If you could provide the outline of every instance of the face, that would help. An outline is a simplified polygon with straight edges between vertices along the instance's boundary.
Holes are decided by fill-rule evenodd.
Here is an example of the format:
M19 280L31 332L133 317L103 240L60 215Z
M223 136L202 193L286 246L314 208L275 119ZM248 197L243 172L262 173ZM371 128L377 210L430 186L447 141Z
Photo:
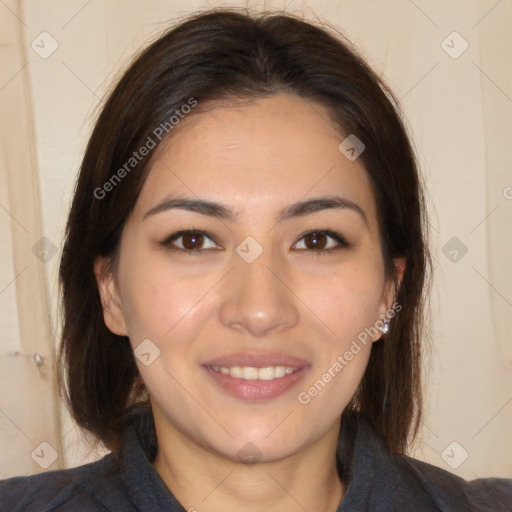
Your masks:
M123 232L115 276L104 272L104 260L97 259L96 269L107 325L113 332L128 336L137 356L136 362L151 397L158 432L168 432L225 458L239 458L250 442L255 446L261 461L276 461L305 449L329 434L337 433L340 415L356 391L365 370L373 343L382 335L374 326L393 305L392 284L385 279L374 196L365 170L359 160L350 161L337 148L345 137L329 122L327 110L294 96L281 94L240 106L223 106L183 119L159 153Z

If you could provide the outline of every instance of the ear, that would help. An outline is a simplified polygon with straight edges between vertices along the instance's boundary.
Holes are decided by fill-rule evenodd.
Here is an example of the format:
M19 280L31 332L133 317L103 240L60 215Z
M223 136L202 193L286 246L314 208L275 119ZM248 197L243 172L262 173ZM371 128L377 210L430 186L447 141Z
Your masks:
M127 330L118 289L114 276L110 268L110 260L103 257L97 257L94 263L94 272L96 279L101 302L103 310L104 321L109 330L115 334L122 336L128 336Z
M386 313L396 310L392 307L395 304L396 298L395 288L393 279L389 279L382 297L379 314L379 319L388 318L389 323L393 321ZM405 257L401 257L399 258L394 258L395 273L397 281L398 287L400 287L405 269L406 265ZM383 335L379 329L379 336L374 341L381 339Z

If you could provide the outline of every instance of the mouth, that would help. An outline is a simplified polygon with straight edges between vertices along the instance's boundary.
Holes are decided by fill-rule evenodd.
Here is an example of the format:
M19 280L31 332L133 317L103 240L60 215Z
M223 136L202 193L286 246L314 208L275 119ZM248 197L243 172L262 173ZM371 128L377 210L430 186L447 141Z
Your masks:
M242 367L238 366L227 367L211 366L210 368L217 372L221 373L225 375L229 375L234 378L246 380L262 380L267 381L282 378L286 375L290 375L298 370L298 368L281 366L269 366L260 368L256 367L246 366Z
M233 354L228 356L224 356L208 362L202 365L216 386L223 392L248 402L257 402L276 398L291 390L303 378L311 366L303 360L283 355L257 354Z

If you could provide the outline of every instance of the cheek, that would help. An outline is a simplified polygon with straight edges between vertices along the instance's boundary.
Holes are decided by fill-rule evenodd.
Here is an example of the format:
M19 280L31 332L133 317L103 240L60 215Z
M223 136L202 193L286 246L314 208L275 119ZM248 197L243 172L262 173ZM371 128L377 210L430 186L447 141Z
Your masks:
M301 404L308 404L311 410L330 408L334 411L341 412L356 391L366 369L372 346L372 338L377 332L374 326L379 317L379 309L383 280L378 262L361 260L327 275L318 276L306 286L306 280L300 284L300 297L312 312L318 321L316 323L323 326L324 335L317 338L319 344L315 368L298 398Z
M132 276L125 284L125 298L123 305L128 333L139 371L151 395L160 401L165 402L167 393L180 394L179 382L189 388L193 382L194 375L190 370L198 364L194 359L194 340L199 337L208 305L206 300L199 300L212 287L203 279L180 278L167 272L161 272L157 266L149 266L151 270ZM137 355L150 352L149 364L145 364L144 360Z
M333 337L343 344L348 338L355 337L366 328L375 324L378 319L379 307L382 297L383 279L377 264L373 266L362 262L321 276L316 276L314 280L306 280L299 285L301 291L300 296L304 303L322 322Z
M215 283L215 279L206 275L187 276L179 275L174 269L172 273L167 266L160 264L155 258L151 264L132 266L127 263L124 269L123 287L121 292L125 320L130 338L134 346L143 339L147 338L154 339L156 343L168 345L168 339L177 338L185 341L194 337L195 331L199 331L201 323L198 317L204 314L204 310L210 303L204 299Z

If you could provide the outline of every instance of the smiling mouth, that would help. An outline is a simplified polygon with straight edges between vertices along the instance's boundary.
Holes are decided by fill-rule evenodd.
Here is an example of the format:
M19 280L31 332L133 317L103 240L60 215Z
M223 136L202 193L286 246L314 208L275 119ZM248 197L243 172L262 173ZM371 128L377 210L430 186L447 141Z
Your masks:
M227 366L205 365L203 366L220 390L236 398L252 403L275 399L289 391L301 381L310 369L310 365L294 367L281 365L256 367L252 366Z
M268 381L282 378L295 372L299 369L299 368L283 366L272 366L257 368L259 367L243 366L222 367L216 366L208 366L214 371L225 375L229 375L237 379L248 380L257 380Z

